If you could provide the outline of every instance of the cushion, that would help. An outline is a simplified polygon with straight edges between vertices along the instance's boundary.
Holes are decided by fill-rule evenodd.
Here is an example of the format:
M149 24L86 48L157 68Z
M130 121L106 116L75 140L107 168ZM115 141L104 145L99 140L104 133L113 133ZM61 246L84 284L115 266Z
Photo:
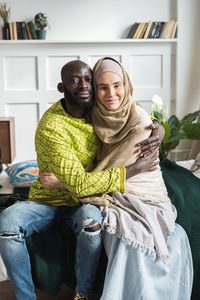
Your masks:
M194 174L199 175L200 175L200 152L199 152L194 161L191 167L191 170Z
M28 161L24 161L17 163L9 165L5 170L5 171L8 175L10 178L10 184L12 184L14 186L28 187L32 184L31 183L35 181L38 177L39 170L38 165L36 160L26 160Z

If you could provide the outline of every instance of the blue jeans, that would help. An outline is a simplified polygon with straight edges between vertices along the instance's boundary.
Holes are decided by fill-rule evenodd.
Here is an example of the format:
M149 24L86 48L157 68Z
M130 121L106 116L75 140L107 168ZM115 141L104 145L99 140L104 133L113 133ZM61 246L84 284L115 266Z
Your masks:
M34 286L31 274L31 268L29 255L26 245L25 238L34 233L38 233L46 230L57 223L67 224L75 233L77 241L76 244L76 258L75 269L77 282L76 291L83 295L87 295L92 292L93 284L95 277L102 243L101 230L102 217L100 211L96 206L88 204L76 207L60 206L55 206L27 200L28 201L19 201L1 212L0 217L0 252L8 273L9 279L11 280L16 296L18 300L35 300L36 296L34 290ZM96 223L97 229L93 230Z

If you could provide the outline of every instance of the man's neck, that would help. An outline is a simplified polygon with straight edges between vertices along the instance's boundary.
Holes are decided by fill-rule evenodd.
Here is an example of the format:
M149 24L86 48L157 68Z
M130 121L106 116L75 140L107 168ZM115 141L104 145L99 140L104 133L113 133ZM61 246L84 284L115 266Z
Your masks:
M83 108L73 105L69 104L71 103L66 103L65 99L63 98L61 101L62 106L65 111L71 116L75 118L82 119L80 118L85 118L88 113L89 108Z

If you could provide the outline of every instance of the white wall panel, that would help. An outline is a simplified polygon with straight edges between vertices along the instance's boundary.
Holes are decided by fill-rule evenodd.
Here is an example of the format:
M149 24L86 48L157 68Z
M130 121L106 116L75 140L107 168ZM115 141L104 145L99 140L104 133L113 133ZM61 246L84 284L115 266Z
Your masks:
M46 75L47 83L46 81L47 90L55 90L57 86L58 82L62 81L61 80L60 72L62 67L68 62L74 60L78 60L79 58L79 56L55 56L53 57L47 57L46 60Z
M17 57L5 57L4 60L4 82L5 90L9 91L16 90L26 91L27 90L35 90L38 88L37 77L37 61L36 57L28 57L22 56L24 57L15 56Z
M130 61L131 67L131 71L129 71L129 74L134 86L134 88L161 88L162 82L162 56L160 55L134 55L136 56L132 56Z
M38 122L38 105L33 103L34 104L29 104L20 103L16 104L7 104L6 107L6 116L13 116L15 119L15 128L16 150L16 157L15 161L19 161L23 160L32 159L36 157L34 143L34 138L36 129Z

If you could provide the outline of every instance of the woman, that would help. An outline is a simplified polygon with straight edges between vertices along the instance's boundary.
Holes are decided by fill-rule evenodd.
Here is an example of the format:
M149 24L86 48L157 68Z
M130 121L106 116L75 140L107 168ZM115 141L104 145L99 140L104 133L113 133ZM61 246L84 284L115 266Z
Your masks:
M185 233L181 227L177 225L175 229L176 210L168 197L159 165L156 165L155 170L136 175L126 181L125 193L112 193L112 197L117 205L101 206L101 210L104 218L104 243L108 259L108 263L103 293L100 300L117 299L146 299L151 300L171 298L175 300L180 299L190 299L192 276L192 264L189 244ZM92 119L95 130L101 141L96 160L96 166L89 166L93 172L123 165L127 166L135 162L138 156L136 149L139 142L147 138L150 134L149 126L151 121L147 113L133 101L132 96L133 89L129 77L120 63L111 58L102 58L96 64L93 71L93 80L95 89L96 99L92 112ZM82 199L83 202L99 202L101 197ZM180 256L182 261L179 261Z
M190 299L192 280L192 263L189 244L186 234L180 226L175 226L176 210L168 197L159 166L157 163L155 170L139 174L131 178L128 173L125 188L126 193L112 193L112 195L103 195L81 199L85 203L102 204L101 209L104 219L103 225L104 233L104 244L108 258L108 262L104 287L101 300L125 299L136 300L140 299L153 300L168 299L175 300ZM123 165L128 166L138 159L137 144L150 136L149 126L151 121L147 113L133 101L132 96L133 89L128 76L121 64L111 58L102 58L95 64L93 76L96 99L92 112L93 125L97 134L101 141L95 164L88 167L88 171L98 171Z

